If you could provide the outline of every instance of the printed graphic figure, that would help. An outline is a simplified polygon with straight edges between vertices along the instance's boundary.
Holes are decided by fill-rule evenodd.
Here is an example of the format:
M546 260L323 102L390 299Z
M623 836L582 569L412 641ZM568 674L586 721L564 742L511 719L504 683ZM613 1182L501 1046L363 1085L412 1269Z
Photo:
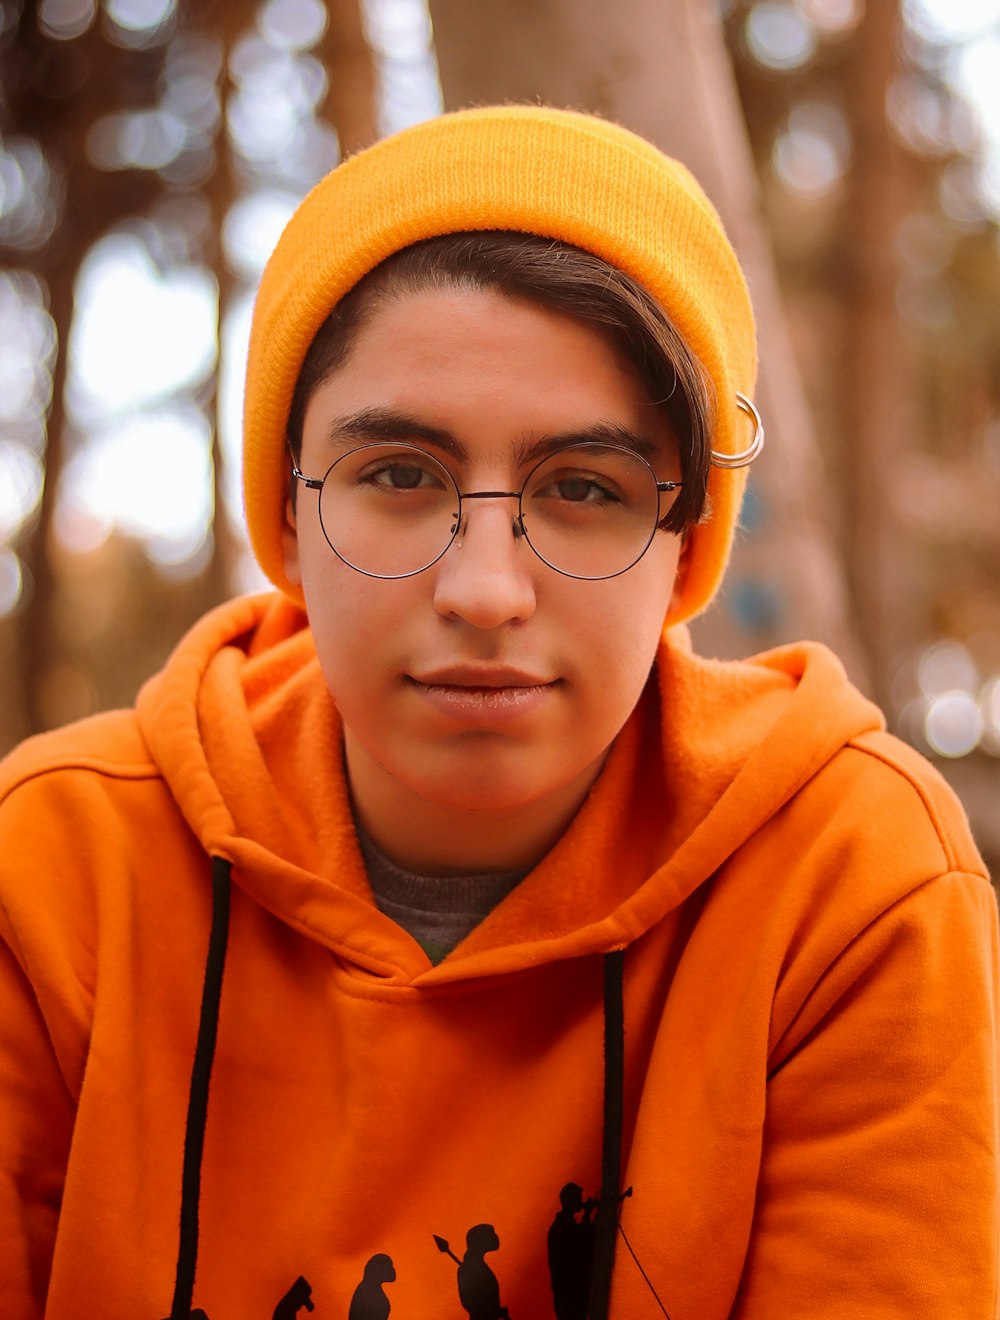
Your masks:
M597 1204L595 1199L584 1200L581 1186L571 1182L565 1185L560 1192L560 1209L556 1214L547 1234L548 1261L556 1320L586 1320L593 1248L593 1217Z
M371 1257L366 1263L362 1280L353 1294L347 1320L387 1320L391 1309L389 1300L382 1288L382 1284L395 1281L396 1273L392 1259L383 1252Z
M472 1226L466 1235L467 1249L458 1267L457 1276L459 1298L471 1320L509 1320L509 1313L500 1303L498 1280L485 1260L485 1254L499 1249L500 1241L491 1223Z
M315 1305L311 1299L312 1291L311 1286L303 1276L299 1276L288 1291L278 1303L273 1313L272 1320L293 1320L302 1308L311 1313L315 1310Z

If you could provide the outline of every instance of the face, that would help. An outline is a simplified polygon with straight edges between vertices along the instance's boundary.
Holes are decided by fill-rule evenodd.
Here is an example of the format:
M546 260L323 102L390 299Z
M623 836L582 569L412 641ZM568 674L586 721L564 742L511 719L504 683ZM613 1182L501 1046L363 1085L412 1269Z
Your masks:
M317 492L300 486L284 539L288 577L303 588L321 667L343 720L352 794L364 814L366 796L390 801L403 820L425 812L506 813L507 819L576 809L599 772L608 749L633 709L647 680L672 594L680 552L678 537L657 531L644 557L623 575L598 582L570 579L544 564L513 531L513 500L467 500L463 531L438 562L415 576L391 581L369 578L340 561L327 544L320 524ZM445 462L462 491L518 491L533 461L526 451L550 437L615 426L646 438L658 479L680 479L675 441L636 373L594 329L560 314L491 293L451 289L404 294L379 307L364 323L345 362L314 394L306 409L300 467L308 477L321 477L346 448L387 437L358 433L358 415L377 410L399 416L391 439L417 444Z

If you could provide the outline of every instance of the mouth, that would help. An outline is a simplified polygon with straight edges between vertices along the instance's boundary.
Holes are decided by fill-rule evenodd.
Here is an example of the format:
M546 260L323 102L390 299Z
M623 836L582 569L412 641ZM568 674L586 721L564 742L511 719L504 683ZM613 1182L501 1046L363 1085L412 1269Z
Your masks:
M410 681L424 687L459 689L475 692L544 688L554 686L555 680L518 669L501 666L486 667L461 665L441 668L417 675L408 675Z
M502 667L481 667L459 666L444 668L408 677L409 684L439 713L457 721L480 723L522 717L545 705L558 685L558 681L517 669Z

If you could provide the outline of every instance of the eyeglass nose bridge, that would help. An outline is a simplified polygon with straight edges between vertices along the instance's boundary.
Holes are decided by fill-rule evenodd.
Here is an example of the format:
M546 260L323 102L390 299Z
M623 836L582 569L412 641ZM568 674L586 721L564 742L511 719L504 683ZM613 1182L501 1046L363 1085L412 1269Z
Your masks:
M523 520L521 502L523 492L503 491L488 491L464 492L458 491L459 509L453 516L454 520L451 530L452 538L457 537L461 532L463 520L462 515L462 502L466 500L489 499L516 499L518 503L518 510L512 524L515 540L527 539Z

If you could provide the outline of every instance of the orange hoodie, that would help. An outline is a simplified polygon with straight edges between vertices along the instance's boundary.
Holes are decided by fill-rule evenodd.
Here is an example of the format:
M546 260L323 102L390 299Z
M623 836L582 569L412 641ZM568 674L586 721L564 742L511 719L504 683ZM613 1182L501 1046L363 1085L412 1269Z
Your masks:
M931 767L882 731L879 713L848 685L835 659L815 644L786 648L743 664L702 661L675 639L573 825L547 858L452 954L433 967L413 939L372 905L340 770L338 721L300 611L278 597L236 601L203 619L130 711L103 716L28 743L3 766L0 838L3 956L0 962L0 1314L7 1320L150 1320L190 1313L214 1320L439 1318L581 1320L589 1310L623 1320L666 1314L674 1320L995 1316L997 1309L996 918L993 897L958 806Z

